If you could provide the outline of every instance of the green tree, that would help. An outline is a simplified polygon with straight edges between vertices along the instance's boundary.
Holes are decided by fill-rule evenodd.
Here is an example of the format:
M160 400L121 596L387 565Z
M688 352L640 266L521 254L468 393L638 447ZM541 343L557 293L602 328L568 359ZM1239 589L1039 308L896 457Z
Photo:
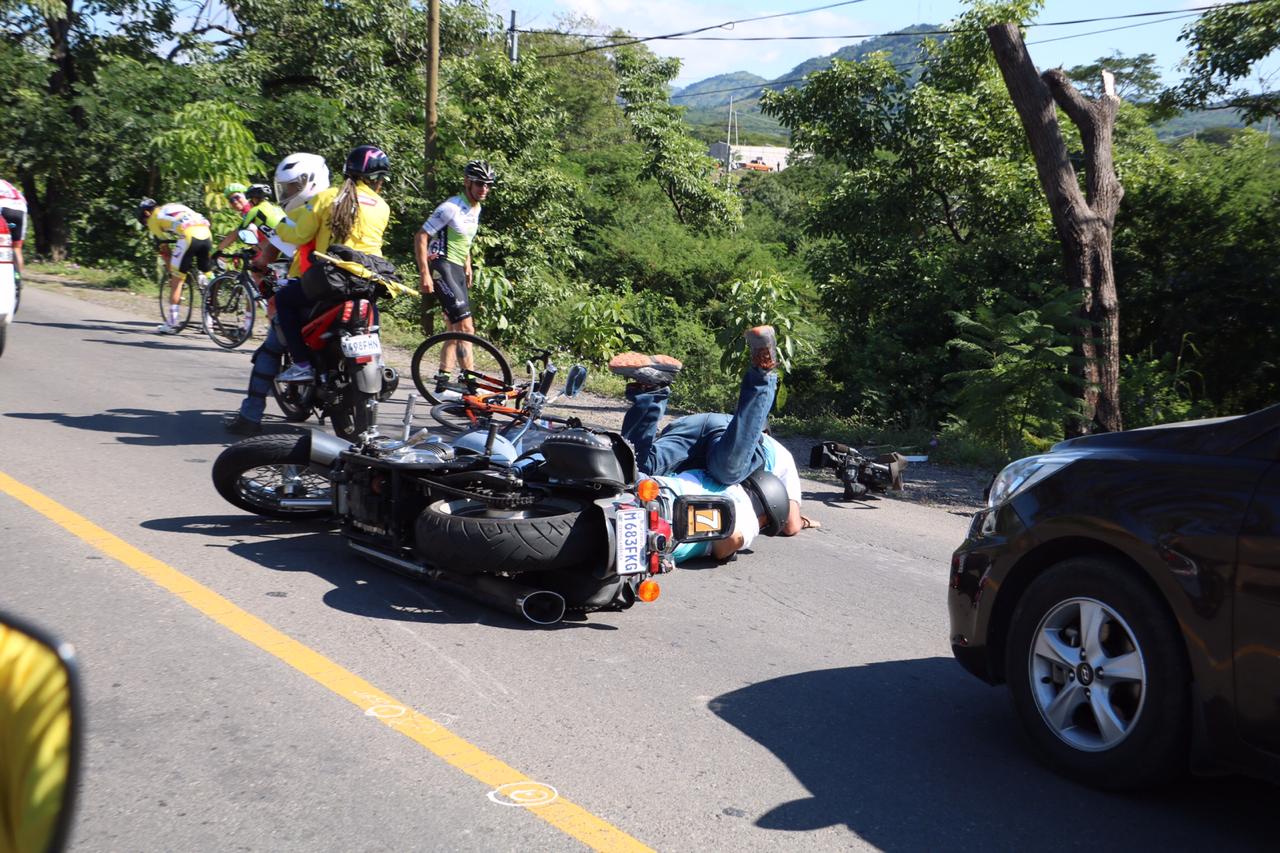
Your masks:
M1226 5L1211 9L1183 29L1178 39L1187 43L1190 51L1186 60L1187 76L1181 84L1166 91L1162 99L1167 105L1186 108L1216 105L1220 100L1243 110L1245 121L1254 121L1263 117L1280 115L1280 91L1252 93L1236 85L1247 79L1259 63L1280 47L1280 0L1257 0L1257 2Z
M733 230L741 224L741 203L735 195L715 183L716 162L707 155L705 144L690 135L683 124L679 110L668 101L669 84L679 73L679 59L659 59L641 46L629 46L615 51L623 109L635 138L645 147L649 157L641 175L656 180L669 200L680 223L708 231Z

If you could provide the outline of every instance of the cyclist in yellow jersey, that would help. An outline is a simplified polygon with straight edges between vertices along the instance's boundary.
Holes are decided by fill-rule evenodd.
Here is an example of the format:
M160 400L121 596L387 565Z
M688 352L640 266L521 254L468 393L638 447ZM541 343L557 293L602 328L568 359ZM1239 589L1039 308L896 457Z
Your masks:
M317 194L305 205L280 222L275 231L278 237L299 247L290 268L290 279L301 276L311 264L310 251L326 252L331 244L340 244L360 252L381 257L384 233L389 220L389 207L379 194L389 174L390 164L387 155L375 146L361 145L348 154L344 168L345 181L340 188L331 187ZM309 352L301 336L305 311L311 303L303 292L299 281L294 280L276 292L275 305L278 319L294 364L277 376L280 382L308 382L314 379Z
M162 334L174 334L178 332L178 319L184 278L194 262L201 273L207 273L211 267L212 237L208 220L188 207L175 203L160 205L153 199L144 198L135 210L138 219L158 241L175 237L177 242L166 258L171 276L170 282L171 288L168 321L156 327L156 332Z

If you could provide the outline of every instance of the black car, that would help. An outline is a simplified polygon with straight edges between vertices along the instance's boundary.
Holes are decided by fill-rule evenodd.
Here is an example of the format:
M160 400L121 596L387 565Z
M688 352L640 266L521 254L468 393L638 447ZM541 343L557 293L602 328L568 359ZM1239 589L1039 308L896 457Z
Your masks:
M1117 789L1147 785L1184 771L1236 770L1280 781L1280 410L1280 404L1245 416L1180 423L1063 441L1048 453L1012 462L993 480L987 508L977 513L951 564L949 599L952 652L966 669L991 684L1008 682L1017 714L1035 750L1055 769L1090 785Z

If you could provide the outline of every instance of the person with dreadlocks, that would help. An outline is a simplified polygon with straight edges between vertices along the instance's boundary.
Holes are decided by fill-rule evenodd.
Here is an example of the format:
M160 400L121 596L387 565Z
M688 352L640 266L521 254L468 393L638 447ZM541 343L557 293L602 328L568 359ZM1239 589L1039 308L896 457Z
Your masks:
M389 219L389 207L379 194L390 173L389 157L380 149L371 145L361 145L351 150L346 159L343 172L345 180L340 187L331 187L317 194L298 213L278 223L275 234L284 241L299 246L290 268L290 283L276 292L275 303L277 315L293 364L276 378L284 382L309 382L315 379L309 351L301 337L305 314L310 302L295 276L301 276L310 265L310 250L325 252L332 245L344 245L356 251L381 257L384 233Z

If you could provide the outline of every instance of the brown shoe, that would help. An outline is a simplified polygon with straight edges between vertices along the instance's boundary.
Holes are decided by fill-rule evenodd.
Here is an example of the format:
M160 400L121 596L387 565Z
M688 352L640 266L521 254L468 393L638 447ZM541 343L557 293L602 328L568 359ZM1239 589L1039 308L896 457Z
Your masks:
M744 336L750 352L752 365L760 369L768 371L777 368L776 339L774 327L767 325L761 325L748 330Z
M656 387L663 387L671 384L677 374L682 368L682 362L670 356L661 354L650 355L634 352L627 352L614 356L610 361L608 367L612 373L622 376L641 384Z

